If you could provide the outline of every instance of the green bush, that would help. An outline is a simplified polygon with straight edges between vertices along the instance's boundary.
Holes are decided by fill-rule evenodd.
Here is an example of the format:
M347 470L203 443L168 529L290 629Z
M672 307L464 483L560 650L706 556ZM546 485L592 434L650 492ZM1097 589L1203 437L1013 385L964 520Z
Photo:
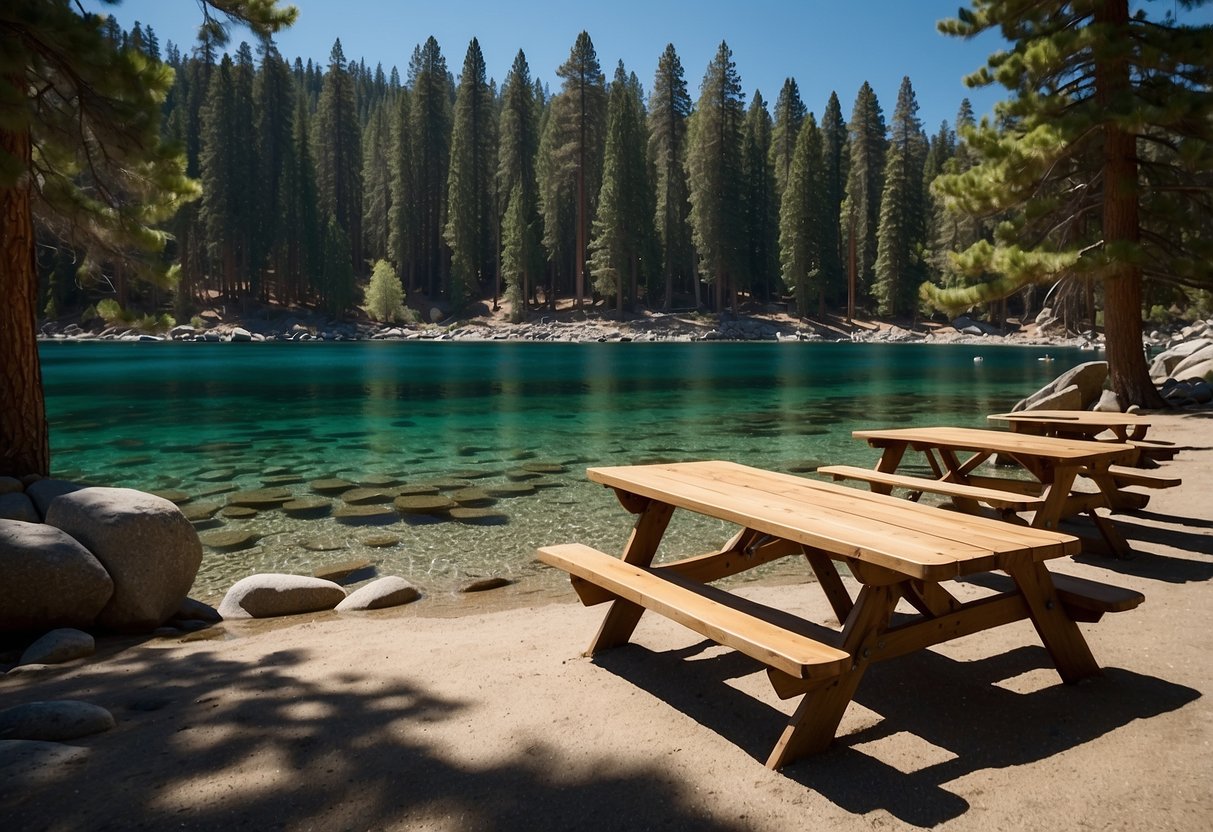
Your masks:
M98 316L105 322L107 326L114 326L126 321L126 317L121 307L116 300L109 298L105 298L97 302L95 310Z
M374 265L372 275L365 294L365 303L362 308L374 320L382 322L410 322L411 316L403 304L405 296L402 286L390 263L384 260L378 260Z

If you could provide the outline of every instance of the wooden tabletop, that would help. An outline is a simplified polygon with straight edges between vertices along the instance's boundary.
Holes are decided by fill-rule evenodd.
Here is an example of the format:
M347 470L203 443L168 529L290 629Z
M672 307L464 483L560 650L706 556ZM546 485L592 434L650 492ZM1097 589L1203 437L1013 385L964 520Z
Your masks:
M1028 410L987 416L988 420L1009 421L1037 421L1070 423L1085 425L1110 427L1119 426L1139 426L1146 427L1152 424L1151 419L1136 414L1109 412L1061 410Z
M851 558L887 568L912 578L935 581L1078 553L1081 542L1069 535L963 514L834 484L722 461L588 468L587 478L620 491L741 525L761 533L807 545L843 559Z
M949 427L918 427L908 428L853 431L853 436L877 447L900 443L916 446L982 451L1012 455L1020 454L1070 463L1102 463L1132 456L1137 450L1129 444L1040 436L997 430Z

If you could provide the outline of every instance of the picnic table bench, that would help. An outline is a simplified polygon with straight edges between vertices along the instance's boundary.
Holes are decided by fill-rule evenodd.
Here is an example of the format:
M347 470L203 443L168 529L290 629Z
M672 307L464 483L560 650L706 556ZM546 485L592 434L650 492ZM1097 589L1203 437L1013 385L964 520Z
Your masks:
M1007 423L1012 431L1036 435L1095 440L1105 437L1104 441L1128 444L1138 450L1131 462L1136 467L1153 467L1157 462L1173 459L1180 448L1173 443L1147 438L1146 434L1153 423L1149 417L1132 413L1062 410L1027 410L989 415L987 420ZM1168 487L1153 485L1149 487Z
M586 655L628 643L645 609L655 612L762 663L779 698L803 697L766 762L773 769L828 747L868 665L1018 620L1031 619L1064 682L1074 682L1099 672L1076 621L1095 621L1103 614L1131 609L1143 601L1136 591L1054 574L1044 566L1047 560L1077 553L1080 541L1062 533L960 514L856 489L722 461L588 468L588 478L613 489L622 506L638 517L620 558L577 543L540 547L539 560L568 572L574 589L584 605L610 604ZM841 625L840 631L741 597L710 583L788 556L803 557ZM718 551L654 565L655 555L676 508L737 524L741 529ZM961 602L944 583L990 572L1006 573L1011 585L986 597ZM844 564L861 586L853 598L837 568ZM904 598L918 615L894 619L894 607Z

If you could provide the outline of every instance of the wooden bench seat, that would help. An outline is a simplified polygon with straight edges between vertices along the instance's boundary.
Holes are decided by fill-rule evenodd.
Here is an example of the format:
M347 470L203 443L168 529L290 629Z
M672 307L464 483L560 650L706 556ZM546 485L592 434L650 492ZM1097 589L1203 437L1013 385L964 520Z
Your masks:
M1058 597L1069 616L1076 621L1091 623L1099 621L1104 614L1133 610L1144 601L1144 595L1138 591L1089 579L1053 572L1051 576ZM1001 592L1010 591L1013 586L1012 580L1005 576L987 573L964 580Z
M854 479L885 486L905 488L912 491L932 493L975 500L1007 511L1031 511L1040 508L1045 499L1040 496L993 488L928 479L920 477L883 472L859 467L840 465L818 467L817 473L832 476L835 480Z
M1187 449L1179 447L1174 443L1161 440L1137 440L1129 439L1128 443L1139 450L1141 455L1155 461L1166 461L1173 460L1179 451Z
M1122 488L1132 486L1139 486L1149 488L1169 488L1181 485L1182 481L1180 477L1170 477L1154 472L1150 472L1137 468L1127 466L1113 465L1108 469L1117 487Z
M716 588L700 584L660 568L642 568L582 544L566 544L540 548L537 553L541 561L607 590L625 600L661 614L711 639L798 679L822 679L837 675L852 668L852 657L846 652L775 623L770 618L788 618L786 614L737 597Z

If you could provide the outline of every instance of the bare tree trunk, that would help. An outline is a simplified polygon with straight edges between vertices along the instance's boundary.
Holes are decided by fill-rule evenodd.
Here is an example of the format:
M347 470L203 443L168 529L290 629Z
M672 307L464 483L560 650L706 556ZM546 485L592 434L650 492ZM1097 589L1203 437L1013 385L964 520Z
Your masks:
M30 184L28 174L23 174L15 186L0 188L0 223L5 230L0 242L0 285L4 300L0 305L0 405L0 475L20 477L29 474L49 475L49 442L35 328L37 281ZM12 132L0 128L0 148L28 171L31 163L31 138L28 130Z
M1123 406L1134 404L1150 408L1161 408L1164 403L1150 377L1142 342L1142 276L1140 266L1129 262L1114 262L1105 280L1104 318L1106 350L1111 384ZM1140 228L1137 184L1138 168L1135 137L1110 118L1104 124L1104 156L1103 169L1104 193L1102 218L1104 245L1109 248L1118 243L1140 243ZM1131 83L1129 65L1125 56L1097 61L1095 69L1096 93L1101 103L1109 106ZM1094 22L1129 29L1128 0L1106 0L1095 12Z

